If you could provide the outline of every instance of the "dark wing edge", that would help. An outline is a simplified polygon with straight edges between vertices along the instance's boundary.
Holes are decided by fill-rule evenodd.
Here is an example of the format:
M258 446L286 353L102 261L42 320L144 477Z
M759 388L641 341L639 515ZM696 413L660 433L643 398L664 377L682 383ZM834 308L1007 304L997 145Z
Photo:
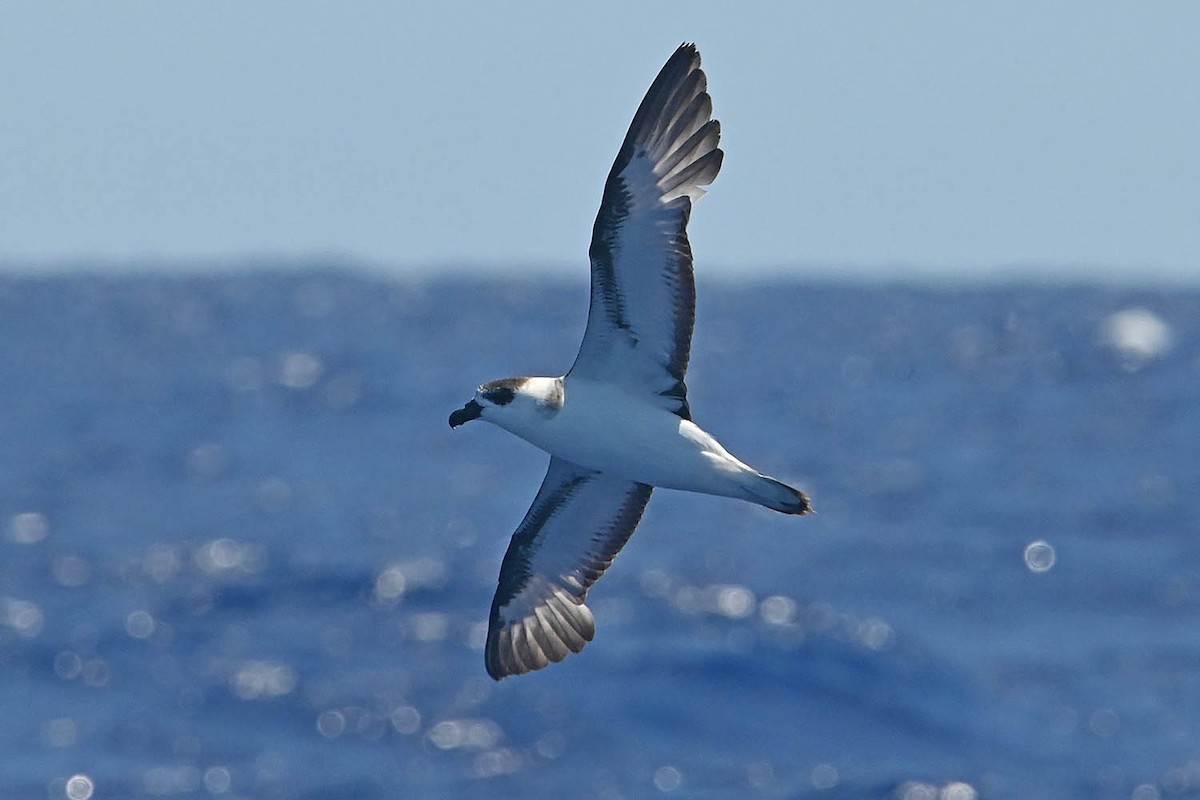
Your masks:
M685 195L693 202L706 193L701 187L711 184L719 172L723 159L723 151L719 149L720 122L712 119L712 102L707 90L707 78L700 66L702 57L693 43L683 43L673 54L653 81L637 110L608 178L618 177L638 151L644 151L651 160L664 206Z
M653 488L584 468L553 457L545 479L527 514L514 533L502 563L497 590L492 603L485 647L485 664L488 674L495 680L532 671L560 661L573 652L580 652L595 633L594 619L585 602L589 589L602 575L631 536L641 518Z
M589 250L592 269L591 298L587 330L572 372L590 360L601 360L600 352L615 345L607 339L615 328L635 348L643 332L638 330L629 308L639 300L625 296L630 282L647 277L627 274L638 268L660 270L658 290L663 292L661 315L670 317L669 341L658 359L668 378L655 390L681 418L690 419L684 379L689 360L695 309L695 288L692 253L686 231L692 203L706 193L703 187L715 180L723 160L719 121L712 119L712 102L695 44L684 43L675 51L654 80L638 108L607 179ZM625 247L649 248L651 252L624 252ZM652 268L638 262L648 256L655 256Z

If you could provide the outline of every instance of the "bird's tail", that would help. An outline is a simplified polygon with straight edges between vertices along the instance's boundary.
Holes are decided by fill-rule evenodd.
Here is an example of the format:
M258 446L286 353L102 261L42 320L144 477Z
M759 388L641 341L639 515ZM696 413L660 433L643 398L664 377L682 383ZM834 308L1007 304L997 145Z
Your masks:
M759 474L746 485L750 501L782 513L797 515L809 514L813 511L809 498L801 491L766 475Z

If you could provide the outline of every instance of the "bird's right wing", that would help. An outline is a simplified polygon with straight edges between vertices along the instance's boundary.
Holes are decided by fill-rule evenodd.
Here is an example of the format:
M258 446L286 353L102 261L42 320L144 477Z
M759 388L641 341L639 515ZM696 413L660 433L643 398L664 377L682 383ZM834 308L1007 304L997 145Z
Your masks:
M653 487L587 469L556 457L551 459L546 477L529 511L514 533L502 564L498 585L491 609L485 649L485 665L490 676L497 679L542 668L565 658L571 652L578 652L594 637L594 620L585 602L589 587L600 577L637 527Z

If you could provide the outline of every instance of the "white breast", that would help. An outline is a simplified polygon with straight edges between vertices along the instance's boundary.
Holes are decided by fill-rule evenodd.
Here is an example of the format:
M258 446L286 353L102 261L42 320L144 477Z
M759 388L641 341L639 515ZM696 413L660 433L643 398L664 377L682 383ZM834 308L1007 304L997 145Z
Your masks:
M575 379L568 382L565 388L565 403L557 413L529 421L512 432L552 454L581 466L610 473L638 482L663 487L738 497L743 495L739 479L754 471L728 453L716 439L691 422L607 384Z

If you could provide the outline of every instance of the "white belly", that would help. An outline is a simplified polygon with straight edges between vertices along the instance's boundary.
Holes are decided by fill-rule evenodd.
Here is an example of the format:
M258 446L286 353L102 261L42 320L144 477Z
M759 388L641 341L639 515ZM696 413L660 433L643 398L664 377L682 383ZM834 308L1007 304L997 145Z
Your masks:
M555 414L511 431L553 455L583 466L621 476L634 481L662 487L737 497L743 497L742 485L746 477L757 473L731 455L711 436L693 423L606 385L580 382L567 386L564 406Z

